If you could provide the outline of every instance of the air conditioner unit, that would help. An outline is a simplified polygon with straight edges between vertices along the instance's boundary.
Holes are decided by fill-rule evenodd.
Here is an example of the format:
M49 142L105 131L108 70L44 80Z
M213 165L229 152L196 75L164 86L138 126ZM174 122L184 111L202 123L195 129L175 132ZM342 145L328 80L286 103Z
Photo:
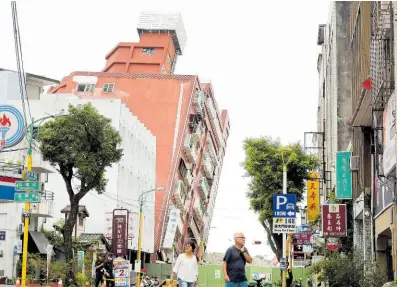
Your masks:
M359 156L351 156L350 159L350 170L353 171L359 171L359 168L360 160Z

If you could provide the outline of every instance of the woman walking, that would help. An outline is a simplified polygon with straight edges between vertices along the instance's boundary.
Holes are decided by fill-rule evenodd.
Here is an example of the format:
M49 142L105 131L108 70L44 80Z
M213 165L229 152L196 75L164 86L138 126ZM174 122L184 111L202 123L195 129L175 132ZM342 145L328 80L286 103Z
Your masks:
M194 242L190 242L185 245L185 252L179 255L173 269L171 276L171 280L174 280L174 278L178 278L179 287L193 287L197 284L198 276L198 266L197 259L193 252L194 252L196 246Z

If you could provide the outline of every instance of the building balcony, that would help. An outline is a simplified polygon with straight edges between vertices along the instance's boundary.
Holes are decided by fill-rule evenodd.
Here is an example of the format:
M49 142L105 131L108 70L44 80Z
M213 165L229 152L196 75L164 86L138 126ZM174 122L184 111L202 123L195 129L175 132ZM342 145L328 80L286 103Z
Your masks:
M196 242L200 243L201 242L201 238L200 233L194 221L192 219L191 222L189 226L191 228L192 232L194 235Z
M215 138L217 142L218 145L222 145L223 141L220 123L219 120L217 111L215 107L211 98L208 98L207 101L206 107L207 107L210 123L213 129Z
M207 178L203 177L201 177L199 181L199 188L198 188L202 199L206 201L209 194L210 190L210 187L208 183Z
M204 223L204 219L205 211L200 199L198 198L195 203L194 206L194 215L193 213L196 222L200 229L201 228L202 228ZM191 224L193 224L192 222Z
M206 101L206 97L204 91L197 91L195 95L194 103L196 110L197 114L202 117L204 116L204 106Z
M217 164L218 162L217 158L217 154L214 147L212 142L209 136L208 136L206 140L206 145L207 151L211 158L214 164Z
M184 182L187 187L192 185L193 181L192 171L189 168L186 173L184 178Z
M32 171L38 173L51 173L55 172L55 169L51 166L49 162L43 160L43 159L40 153L36 151L33 151L32 156Z
M187 196L186 187L183 182L182 180L176 180L175 183L174 192L174 196L175 202L178 208L183 211L185 202Z
M49 191L45 191L41 193L41 198L39 203L31 203L30 207L31 209L31 216L35 217L53 217L53 207L54 201L53 203L54 197L54 193Z
M203 154L202 165L204 172L205 173L207 178L212 179L213 177L214 170L214 166L212 162L211 161L209 154L206 152L204 153Z
M196 142L194 138L191 134L187 134L185 138L184 147L184 152L186 157L189 161L191 163L195 163L197 158L196 143Z

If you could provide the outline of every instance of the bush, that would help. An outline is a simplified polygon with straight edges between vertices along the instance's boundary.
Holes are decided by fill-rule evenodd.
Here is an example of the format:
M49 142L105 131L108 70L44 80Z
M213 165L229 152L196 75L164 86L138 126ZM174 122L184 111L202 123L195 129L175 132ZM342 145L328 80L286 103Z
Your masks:
M320 281L328 282L330 287L382 287L387 280L384 270L379 269L375 262L368 262L364 260L361 255L356 253L343 256L337 252L332 252L327 260L315 264L311 267L313 273L322 273L319 277Z

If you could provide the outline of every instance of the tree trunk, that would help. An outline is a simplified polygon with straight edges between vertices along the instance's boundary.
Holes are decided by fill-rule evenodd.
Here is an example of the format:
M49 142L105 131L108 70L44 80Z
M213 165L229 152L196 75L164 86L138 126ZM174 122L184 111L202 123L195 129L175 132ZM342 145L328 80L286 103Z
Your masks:
M272 218L269 220L267 220L268 226L263 222L261 222L261 223L266 231L267 233L267 238L271 248L274 253L279 261L280 261L280 258L283 257L283 248L282 243L283 245L282 236L283 235L273 234L272 231L272 225L273 223Z
M65 221L63 229L64 247L65 256L65 260L67 263L71 263L73 259L73 249L72 245L73 239L73 230L76 224L79 206L79 201L74 198L71 201L69 217ZM66 277L65 284L67 286L71 286L76 285L75 278L73 270L73 264L68 264L67 279Z

